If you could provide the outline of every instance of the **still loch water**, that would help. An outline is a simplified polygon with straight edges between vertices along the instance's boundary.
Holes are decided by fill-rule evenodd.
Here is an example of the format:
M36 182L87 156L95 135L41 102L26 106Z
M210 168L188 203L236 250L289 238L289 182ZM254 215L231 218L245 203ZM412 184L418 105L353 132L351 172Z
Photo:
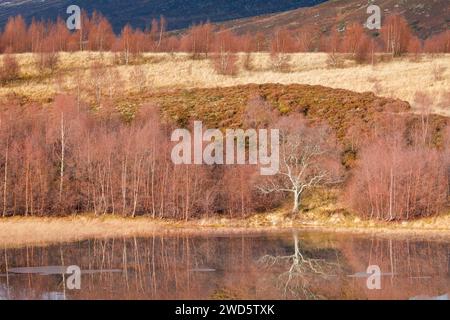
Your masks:
M44 247L32 246L0 250L0 299L428 299L446 299L450 293L450 240L380 238L375 236L347 235L296 230L288 232L252 234L156 236L143 238L92 239L73 243L63 243ZM71 274L64 274L68 266L73 265L80 267L80 289L72 289L68 283ZM380 270L380 289L368 288L368 266L378 266Z

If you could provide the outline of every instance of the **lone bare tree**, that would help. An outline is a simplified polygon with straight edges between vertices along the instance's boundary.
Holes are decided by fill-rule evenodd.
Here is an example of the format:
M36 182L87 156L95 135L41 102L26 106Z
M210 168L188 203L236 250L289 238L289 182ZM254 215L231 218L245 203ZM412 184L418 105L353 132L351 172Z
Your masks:
M330 129L323 125L313 127L308 125L306 120L296 114L291 116L282 118L278 123L278 127L280 131L280 171L274 176L269 178L265 178L257 187L259 191L265 194L276 192L283 192L292 193L293 197L293 204L292 213L298 212L301 202L301 198L305 191L321 185L335 183L338 181L340 165L339 160L339 149L336 141Z

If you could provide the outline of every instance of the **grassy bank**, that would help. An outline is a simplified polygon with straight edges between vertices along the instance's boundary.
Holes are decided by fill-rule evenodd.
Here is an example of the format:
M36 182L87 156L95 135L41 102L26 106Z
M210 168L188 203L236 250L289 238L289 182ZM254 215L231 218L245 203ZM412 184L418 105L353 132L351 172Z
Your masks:
M254 215L245 219L212 219L193 220L188 222L153 219L149 217L130 218L117 216L96 216L88 214L61 218L26 217L16 217L0 219L0 244L4 247L18 247L28 245L42 245L54 243L75 241L92 238L131 237L159 235L196 234L214 234L274 232L296 228L329 232L368 234L405 237L429 237L450 238L450 213L431 218L421 219L409 222L386 222L364 221L354 216L341 214L319 215L305 214L293 217L281 210L273 213Z
M179 53L177 54L145 54L137 64L142 67L142 84L148 92L164 92L168 89L177 89L228 87L249 84L262 84L271 83L288 84L299 83L351 90L357 92L374 92L379 96L391 97L407 101L415 108L414 99L416 91L423 91L434 98L434 112L444 115L449 115L448 103L442 93L447 92L450 81L450 55L424 55L418 60L413 61L407 57L373 65L358 65L351 61L345 61L343 68L330 67L327 63L328 56L324 53L298 53L290 55L290 72L276 72L271 67L270 55L266 53L252 53L251 70L242 68L244 55L240 55L239 72L236 76L226 76L217 74L209 60L191 60L188 54ZM108 68L108 73L114 75L113 80L119 83L125 97L136 91L136 81L130 76L136 65L115 65L114 55L110 53L86 52L61 53L57 68L53 74L43 74L35 67L35 57L31 54L16 55L21 68L22 79L16 83L0 88L0 97L12 93L26 101L46 102L51 100L58 91L74 91L77 85L77 78L85 78L89 76L89 68L95 63L100 63ZM80 82L89 83L86 79ZM436 70L441 70L437 75Z

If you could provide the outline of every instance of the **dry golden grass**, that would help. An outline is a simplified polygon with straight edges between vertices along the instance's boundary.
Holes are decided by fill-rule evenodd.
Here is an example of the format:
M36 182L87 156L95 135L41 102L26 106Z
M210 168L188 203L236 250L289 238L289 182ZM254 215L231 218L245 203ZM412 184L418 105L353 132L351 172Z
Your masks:
M283 226L276 226L266 223L262 220L256 223L257 218L246 220L210 219L198 220L187 222L164 219L154 219L147 217L130 218L118 216L110 216L79 215L75 216L55 218L45 217L16 217L0 219L0 245L4 247L18 247L26 245L45 245L53 243L76 241L95 238L117 238L140 237L157 235L202 234L221 234L271 232L280 230Z
M263 53L252 54L253 69L249 71L242 68L237 76L228 76L218 75L214 70L209 60L190 60L188 54L178 54L145 54L140 63L147 78L148 87L155 91L168 88L184 88L225 87L253 83L259 84L270 83L290 84L295 83L321 85L329 87L346 89L358 92L373 91L378 95L402 99L411 103L414 109L414 96L417 91L424 91L434 99L434 112L445 115L450 115L450 102L445 101L443 93L450 91L450 55L424 56L417 62L404 58L372 65L359 65L347 60L344 68L328 68L327 63L327 55L323 53L300 53L290 55L291 72L276 72L271 70L270 55ZM34 66L34 57L30 54L17 55L26 79L6 87L0 88L0 96L13 92L23 97L34 100L47 101L58 91L69 90L74 87L76 72L86 75L90 64L98 61L112 69L116 69L121 75L125 92L133 92L137 85L130 80L130 74L134 66L118 66L114 64L114 56L110 53L83 52L85 53L61 53L57 72L51 76L40 75ZM434 70L440 69L441 73L437 79ZM241 65L244 58L241 54Z
M140 219L132 220L128 220L116 218L112 219L93 218L88 216L79 216L67 218L48 218L44 217L30 218L15 218L3 219L0 223L0 243L5 246L19 246L27 244L44 244L58 242L63 242L79 240L87 238L106 237L114 236L121 237L150 233L155 230L156 223L141 223Z

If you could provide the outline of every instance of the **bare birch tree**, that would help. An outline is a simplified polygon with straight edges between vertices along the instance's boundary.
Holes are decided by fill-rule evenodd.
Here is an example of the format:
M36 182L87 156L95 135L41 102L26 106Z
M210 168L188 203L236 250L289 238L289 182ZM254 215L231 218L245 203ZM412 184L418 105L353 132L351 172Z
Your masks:
M338 181L338 174L340 170L339 157L339 149L332 133L326 126L310 127L304 119L299 116L291 116L282 119L277 123L280 130L280 170L278 174L264 180L257 187L260 192L267 194L276 192L291 193L293 196L293 203L292 212L295 213L299 211L302 195L307 191L313 188L321 185L334 183Z

